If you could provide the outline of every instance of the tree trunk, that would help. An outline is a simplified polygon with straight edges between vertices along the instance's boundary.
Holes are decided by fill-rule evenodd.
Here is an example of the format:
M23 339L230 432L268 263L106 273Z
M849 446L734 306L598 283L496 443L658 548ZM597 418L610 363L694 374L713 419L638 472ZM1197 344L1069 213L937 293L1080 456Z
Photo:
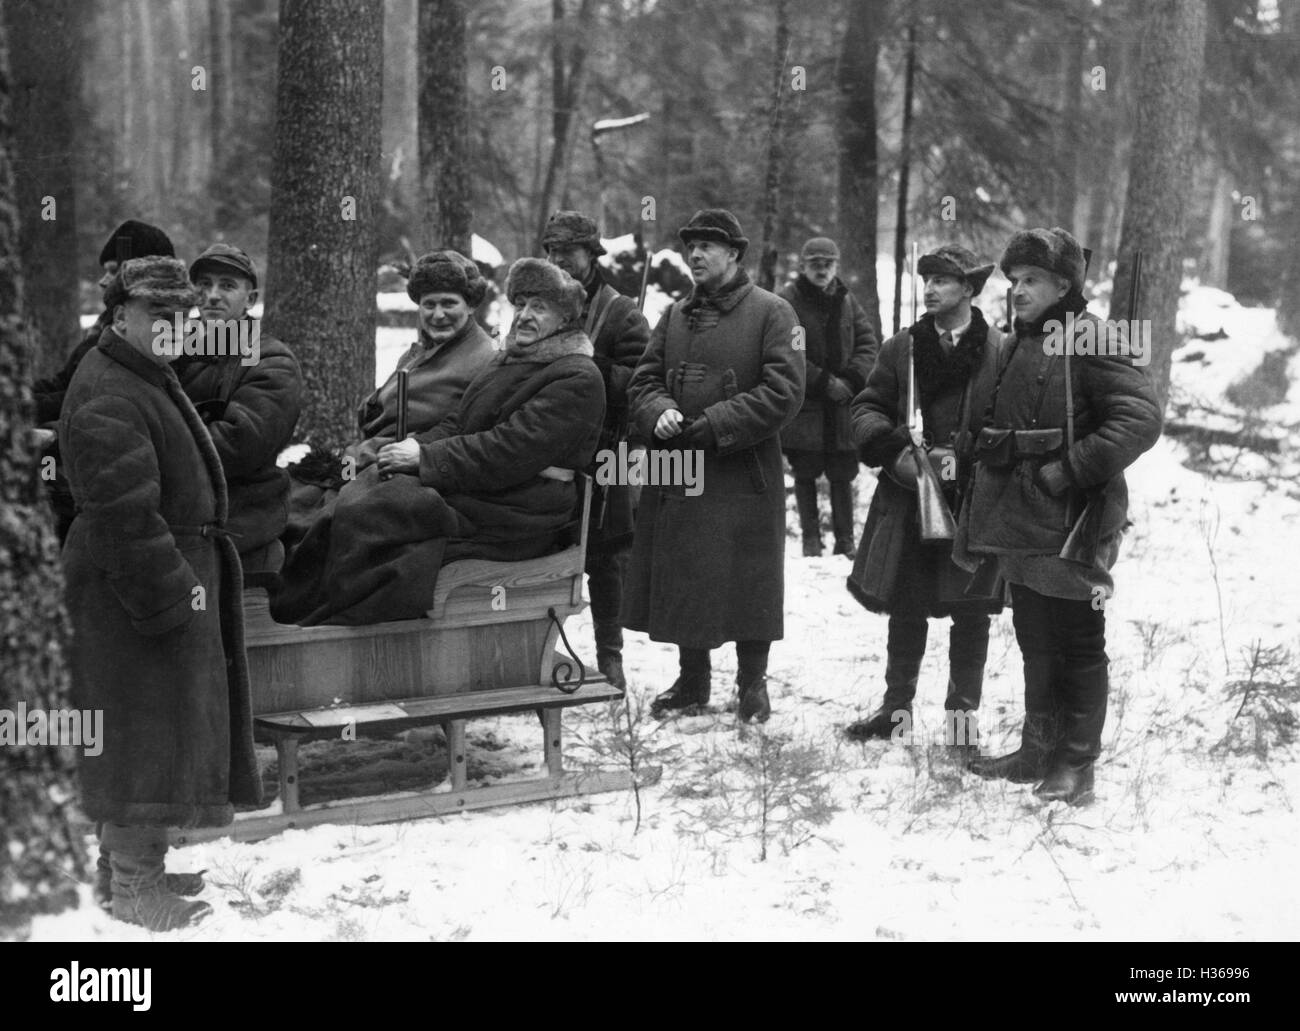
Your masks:
M1196 133L1207 30L1206 0L1151 0L1142 34L1136 78L1137 118L1110 318L1141 318L1150 321L1153 354L1149 370L1162 407L1167 399L1172 351L1177 345L1175 318L1181 283L1186 222L1185 183ZM1129 294L1130 271L1136 250L1144 252L1141 310L1132 313Z
M756 283L761 289L772 290L775 285L775 274L778 251L774 237L778 210L780 205L786 83L786 64L790 42L787 0L774 0L776 25L773 70L773 89L772 110L769 125L759 272Z
M564 170L567 166L578 99L581 93L586 68L587 40L592 28L592 11L595 0L582 0L574 25L568 25L563 0L552 0L552 143L539 200L537 246L540 251L540 241ZM566 67L565 52L565 39L572 39L572 51Z
M16 198L22 263L27 273L24 311L37 335L34 354L38 376L55 372L79 337L78 262L75 191L80 70L81 6L76 0L5 0L4 12L11 44L11 94L13 138L10 154L17 189Z
M885 0L847 0L847 20L838 70L839 102L837 114L838 140L838 210L843 279L851 286L870 318L878 338L881 333L880 307L876 275L878 216L878 166L875 77L880 48L880 28Z
M438 247L455 249L468 256L471 249L472 198L470 161L466 40L466 10L463 0L419 0L419 144L425 238Z
M897 202L894 259L895 267L893 315L893 332L897 333L901 328L902 282L907 240L907 216L911 155L912 113L916 56L915 25L909 25L907 36L899 181Z
M373 389L375 377L376 279L382 76L382 0L280 0L275 143L273 153L268 259L266 330L293 346L304 370L307 404L298 425L299 439L328 447L341 447L356 437L356 403Z
M382 136L386 206L391 216L406 224L418 222L422 208L421 196L418 109L419 81L419 17L417 0L386 0L384 32L385 44L384 95L384 114ZM410 232L417 236L421 231L418 227ZM416 244L432 242L421 240Z
M1088 14L1086 6L1080 13L1079 21L1070 25L1070 34L1064 43L1061 65L1062 117L1056 136L1057 152L1055 184L1055 225L1061 226L1077 236L1081 229L1076 223L1078 191L1078 165L1080 157L1083 61L1087 40L1084 34L1084 20ZM1084 0L1085 4L1090 5L1091 0Z
M0 368L6 369L6 389L0 391L0 568L0 623L6 640L0 652L0 709L18 715L20 705L50 713L67 707L68 672L64 661L69 634L57 544L37 474L38 456L31 439L32 417L30 386L34 356L31 336L24 327L14 175L10 158L14 142L6 19L0 19ZM0 938L23 937L32 915L62 911L77 904L77 883L85 876L81 845L67 821L66 800L75 795L71 758L63 748L5 744L0 753ZM65 14L72 5L59 4Z
M207 83L209 93L210 127L210 174L209 199L213 216L213 237L219 237L231 227L231 183L227 176L229 170L222 158L229 148L234 127L233 112L234 79L231 18L228 0L209 0L209 51Z

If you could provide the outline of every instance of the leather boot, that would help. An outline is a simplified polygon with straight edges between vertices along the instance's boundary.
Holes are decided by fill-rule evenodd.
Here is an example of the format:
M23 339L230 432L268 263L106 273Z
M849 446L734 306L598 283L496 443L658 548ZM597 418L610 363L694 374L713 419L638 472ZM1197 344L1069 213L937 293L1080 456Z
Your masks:
M880 707L870 716L847 727L845 733L850 740L863 741L874 739L891 739L900 727L910 736L912 705L919 677L921 658L905 659L891 655L887 659L887 665L885 674L886 690ZM906 717L896 715L905 711Z
M213 907L202 901L189 901L167 890L165 882L164 859L168 846L166 828L105 824L102 842L109 852L112 875L111 888L112 896L111 911L114 918L144 927L150 931L163 932L191 926L211 915Z
M853 481L830 481L830 489L832 524L835 541L833 554L845 555L852 559L855 555L854 526L855 525Z
M600 673L611 685L624 692L626 691L626 681L620 652L600 649L597 653L597 666Z
M1063 677L1064 697L1064 733L1056 749L1049 772L1033 793L1045 801L1063 801L1070 805L1082 805L1092 800L1094 781L1093 766L1101 751L1101 738L1106 716L1108 696L1108 664L1103 654L1102 660L1095 660L1085 666L1074 665Z
M652 702L650 712L653 718L662 718L671 711L680 710L692 706L702 706L708 703L711 690L711 671L691 672L683 671L669 689L656 697Z
M983 614L954 616L949 637L949 684L944 704L945 742L952 757L963 763L979 757L978 711L982 696L982 688L988 648L989 617Z
M816 481L795 479L795 493L801 528L803 552L803 557L816 557L821 555L823 550L820 523L817 486Z
M771 708L767 690L767 680L766 675L770 642L737 642L738 670L737 675L738 699L737 714L742 723L754 722L765 723L770 718Z
M1040 780L1046 774L1060 731L1060 720L1053 685L1057 665L1048 655L1035 653L1024 658L1025 689L1025 713L1020 747L1015 751L996 758L980 756L972 759L968 766L969 771L985 779L1005 779L1015 783L1030 783Z
M94 897L97 904L104 911L111 914L112 892L112 870L110 854L101 844L97 860ZM164 884L166 889L173 894L186 897L198 896L205 888L203 877L204 870L197 873L164 873Z

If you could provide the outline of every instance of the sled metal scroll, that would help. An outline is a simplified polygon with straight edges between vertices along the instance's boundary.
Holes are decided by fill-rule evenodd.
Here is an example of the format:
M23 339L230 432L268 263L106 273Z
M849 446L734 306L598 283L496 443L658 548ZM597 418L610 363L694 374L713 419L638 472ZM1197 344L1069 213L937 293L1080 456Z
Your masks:
M557 631L571 662L563 658L552 667L551 677L552 685L565 694L573 694L581 688L586 681L586 668L569 643L563 625L554 608L550 607L548 611L548 617ZM576 681L572 676L575 663L578 671Z

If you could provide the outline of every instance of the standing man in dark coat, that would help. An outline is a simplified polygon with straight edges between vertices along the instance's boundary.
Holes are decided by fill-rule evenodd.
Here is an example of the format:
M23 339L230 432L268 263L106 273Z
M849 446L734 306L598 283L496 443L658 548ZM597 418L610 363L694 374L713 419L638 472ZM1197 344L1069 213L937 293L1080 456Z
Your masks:
M926 438L918 443L954 449L950 469L939 471L947 504L956 513L968 483L972 446L993 391L1001 335L971 303L993 270L964 247L948 245L920 258L917 270L924 280L925 316L884 343L865 390L852 402L854 432L864 463L883 469L871 502L861 549L848 584L851 593L870 611L889 613L884 700L872 715L849 726L845 733L855 740L891 737L902 722L910 732L912 706L928 637L928 618L953 617L949 640L949 678L944 710L948 745L962 748L973 744L973 716L980 703L991 613L1001 609L1001 590L990 599L972 600L963 593L971 575L952 563L952 543L921 541L908 406L909 363L915 363L916 391Z
M838 277L839 249L833 240L815 236L802 247L799 276L778 293L792 305L805 331L807 383L803 405L796 419L781 432L782 447L793 471L805 558L823 553L816 479L825 474L829 482L835 554L854 554L854 507L853 482L858 472L858 460L850 422L849 403L864 388L880 347L865 310Z
M59 434L77 511L63 554L67 603L74 632L70 661L75 706L104 712L102 753L81 759L82 807L91 819L102 822L101 847L109 853L113 916L158 931L185 926L210 914L210 906L174 895L163 875L169 827L226 826L232 821L234 803L260 803L261 788L252 740L251 702L243 644L241 576L238 554L224 532L226 493L221 463L211 438L168 363L179 352L172 321L196 301L184 264L168 257L125 261L105 292L112 323L77 369L65 399Z
M301 370L291 350L282 342L261 332L261 321L250 318L249 309L257 302L258 282L255 266L244 250L220 242L209 247L191 264L189 274L200 295L200 314L206 333L204 353L179 359L175 367L178 378L208 428L226 476L229 510L227 530L235 537L247 585L259 586L277 575L285 557L280 538L288 519L289 476L277 463L278 455L290 444L304 397ZM251 342L251 355L227 345Z
M606 415L597 452L614 452L628 437L627 387L635 368L649 341L649 325L634 301L615 290L601 275L596 259L605 253L595 221L575 211L556 211L549 220L542 239L548 259L583 285L585 299L580 323L594 350L594 359L605 381ZM632 486L621 484L595 487L586 564L599 671L618 688L625 687L622 659L623 636L619 616L624 578L633 529Z
M1007 342L987 426L980 435L970 502L955 547L977 556L994 556L1011 589L1015 630L1024 663L1025 712L1020 749L1003 757L974 759L969 768L982 777L1039 783L1034 792L1041 798L1078 804L1091 798L1109 688L1103 605L1114 589L1109 571L1116 560L1127 515L1127 491L1123 471L1158 440L1163 419L1148 379L1128 356L1098 354L1093 347L1075 349L1075 341L1101 328L1082 297L1085 263L1079 243L1062 228L1021 231L1010 239L1000 266L1013 285L1014 334ZM1086 516L1095 517L1096 542L1083 548L1066 547L1072 530Z
M54 458L55 478L49 482L50 501L55 514L56 531L61 545L65 540L76 510L60 464L60 450L54 427L59 419L64 398L76 369L84 357L97 345L104 330L112 322L112 312L106 308L85 333L59 372L36 381L33 385L36 414L35 418L42 444L42 458ZM99 282L100 289L106 288L122 263L131 258L155 256L174 257L173 245L165 233L153 225L128 219L117 228L101 250L98 261L104 273Z
M730 640L737 643L740 720L765 721L771 714L765 679L770 643L783 637L785 510L779 432L796 416L803 397L806 364L797 340L798 322L789 302L754 285L740 264L748 244L735 217L724 209L698 211L680 232L695 283L691 297L675 303L660 320L628 389L632 419L641 437L662 447L699 450L703 455L702 491L688 493L683 485L645 486L639 510L623 611L623 625L679 646L681 674L651 706L655 715L708 702L711 688L710 650Z

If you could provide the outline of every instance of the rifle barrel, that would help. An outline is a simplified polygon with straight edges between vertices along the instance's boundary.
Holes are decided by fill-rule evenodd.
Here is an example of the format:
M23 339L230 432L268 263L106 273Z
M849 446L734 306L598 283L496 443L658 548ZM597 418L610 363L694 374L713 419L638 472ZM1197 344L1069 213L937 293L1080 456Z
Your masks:
M408 385L409 371L404 369L397 372L397 416L396 441L405 440L407 433Z

